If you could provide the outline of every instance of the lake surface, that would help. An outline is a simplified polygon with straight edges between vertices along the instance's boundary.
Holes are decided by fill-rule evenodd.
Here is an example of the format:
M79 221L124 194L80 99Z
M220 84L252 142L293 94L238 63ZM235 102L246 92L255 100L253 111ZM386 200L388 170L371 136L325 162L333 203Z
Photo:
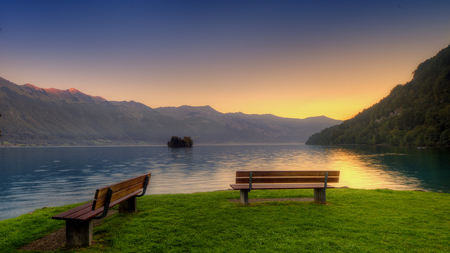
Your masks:
M22 148L0 148L0 220L16 217L42 207L58 206L91 200L97 188L150 172L152 176L147 194L182 193L189 193L230 189L229 184L234 183L236 170L341 170L340 183L332 185L367 189L386 188L398 190L420 190L450 193L450 149L446 148L419 149L411 147L336 146L278 145L247 145L197 146L191 148L171 149L165 146L125 147L44 147ZM236 190L236 198L240 194Z

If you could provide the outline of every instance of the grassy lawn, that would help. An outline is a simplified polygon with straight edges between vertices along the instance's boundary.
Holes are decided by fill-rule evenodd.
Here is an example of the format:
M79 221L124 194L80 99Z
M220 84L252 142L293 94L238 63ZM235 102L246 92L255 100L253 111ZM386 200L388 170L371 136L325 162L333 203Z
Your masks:
M340 189L328 189L327 194L328 205L318 205L308 202L259 202L245 206L229 202L228 199L239 199L239 191L228 191L188 194L158 195L148 195L138 199L138 213L125 215L118 214L104 220L102 224L94 229L94 246L74 249L61 248L56 252L302 252L450 252L450 194L407 191ZM75 206L70 206L42 209L16 218L0 221L0 252L15 252L21 246L64 226L64 221L51 220L51 216ZM256 190L249 194L249 198L284 198L313 197L313 190L290 190L268 191Z

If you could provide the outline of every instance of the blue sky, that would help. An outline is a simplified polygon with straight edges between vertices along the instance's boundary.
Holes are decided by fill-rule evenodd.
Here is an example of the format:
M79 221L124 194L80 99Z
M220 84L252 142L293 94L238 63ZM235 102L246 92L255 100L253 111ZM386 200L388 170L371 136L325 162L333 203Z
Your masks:
M269 113L284 117L301 118L323 115L338 119L346 119L384 98L395 85L408 82L418 64L434 55L450 44L450 1L71 1L10 1L0 1L0 76L17 84L31 83L39 87L64 89L75 88L85 93L116 101L134 100L152 107L190 105L196 106L209 105L221 112Z

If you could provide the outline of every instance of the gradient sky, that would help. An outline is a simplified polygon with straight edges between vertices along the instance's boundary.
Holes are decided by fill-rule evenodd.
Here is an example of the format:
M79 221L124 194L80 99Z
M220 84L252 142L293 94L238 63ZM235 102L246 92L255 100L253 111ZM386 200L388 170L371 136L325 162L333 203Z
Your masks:
M197 106L209 105L220 112L241 112L249 114L272 114L283 117L300 118L323 115L340 120L348 119L387 96L393 87L411 80L413 70L422 62L450 44L450 1L321 1L143 1L1 0L0 5L0 76L17 84L30 83L42 88L77 89L85 93L114 101L134 100L155 108L159 107L188 105Z

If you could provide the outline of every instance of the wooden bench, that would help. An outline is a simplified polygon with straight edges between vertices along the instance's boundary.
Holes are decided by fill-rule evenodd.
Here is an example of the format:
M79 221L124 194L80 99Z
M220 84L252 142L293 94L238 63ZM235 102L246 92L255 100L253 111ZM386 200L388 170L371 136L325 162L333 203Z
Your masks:
M53 215L52 219L66 220L66 245L71 246L89 246L92 244L93 232L93 220L103 218L107 215L109 208L119 204L119 213L134 213L137 211L136 198L145 195L146 190L150 180L151 173L150 173L98 189L96 190L94 200L90 202L54 216Z
M336 188L328 183L338 183L339 179L340 171L236 171L236 184L229 185L235 190L240 190L240 200L243 205L248 205L248 194L251 190L272 189L314 189L314 202L322 204L326 203L326 188Z

